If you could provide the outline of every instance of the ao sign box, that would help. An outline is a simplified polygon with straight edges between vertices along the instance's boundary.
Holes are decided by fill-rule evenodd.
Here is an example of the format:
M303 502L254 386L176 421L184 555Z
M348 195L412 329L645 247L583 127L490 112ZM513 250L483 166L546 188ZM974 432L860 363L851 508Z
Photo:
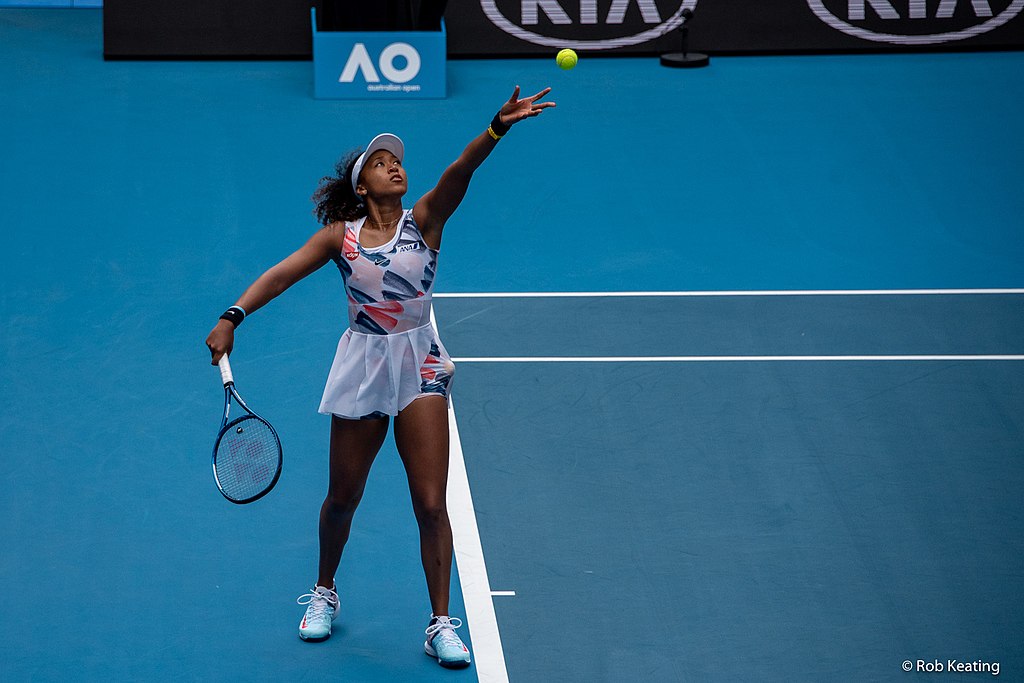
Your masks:
M443 23L440 31L380 32L318 31L315 11L312 7L314 80L314 94L317 99L409 99L446 97L446 31Z

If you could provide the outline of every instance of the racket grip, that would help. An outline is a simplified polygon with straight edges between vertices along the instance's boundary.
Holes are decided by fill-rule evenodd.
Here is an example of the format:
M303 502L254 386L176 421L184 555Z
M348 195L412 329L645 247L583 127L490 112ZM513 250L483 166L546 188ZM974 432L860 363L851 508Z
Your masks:
M223 384L225 387L233 383L233 376L228 358L228 354L224 354L219 361L218 364L221 374Z

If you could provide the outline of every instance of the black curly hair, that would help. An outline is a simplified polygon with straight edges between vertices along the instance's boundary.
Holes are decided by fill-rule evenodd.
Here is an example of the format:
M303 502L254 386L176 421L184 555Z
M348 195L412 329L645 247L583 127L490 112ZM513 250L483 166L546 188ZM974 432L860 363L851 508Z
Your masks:
M351 177L354 165L363 150L355 150L345 155L335 166L335 175L322 177L312 199L315 205L314 213L323 226L340 221L352 221L367 215L367 208L364 202L352 189Z

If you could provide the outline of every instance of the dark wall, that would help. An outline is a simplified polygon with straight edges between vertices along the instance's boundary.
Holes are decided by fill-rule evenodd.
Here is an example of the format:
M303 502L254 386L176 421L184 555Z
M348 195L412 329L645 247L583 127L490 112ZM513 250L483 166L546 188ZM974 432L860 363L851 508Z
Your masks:
M209 57L218 58L309 58L311 54L310 0L105 0L103 11L104 37L104 57L111 58Z
M723 0L629 0L621 17L611 15L613 0L450 0L445 16L449 56L519 56L549 54L561 47L625 54L656 54L678 48L678 15L683 8L693 9L690 49L713 53L904 51L943 49L1024 49L1024 0L989 0L979 3L957 0L950 16L937 16L939 7L951 5L934 0ZM104 8L104 55L109 58L207 57L214 58L309 58L312 50L308 0L106 0ZM419 15L421 0L316 0L324 31L358 23L357 28L409 27Z
M412 30L418 25L437 31L446 0L172 0L106 0L104 7L104 55L108 58L252 58L307 59L311 57L311 36L310 7L316 5L319 30Z

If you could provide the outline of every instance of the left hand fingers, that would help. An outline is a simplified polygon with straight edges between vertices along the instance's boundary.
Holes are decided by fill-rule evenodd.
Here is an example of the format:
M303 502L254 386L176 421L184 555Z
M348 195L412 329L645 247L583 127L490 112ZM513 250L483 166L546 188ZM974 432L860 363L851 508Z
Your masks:
M551 87L548 87L534 95L524 99L530 102L534 102L547 94L551 91Z
M509 123L515 123L529 118L538 116L544 109L557 106L554 102L546 102L538 104L533 104L529 109L523 108L515 112L510 112L511 119Z
M550 107L554 107L557 105L553 102L546 102L544 103L536 104L531 107L529 111L525 113L524 118L529 117L533 117L537 116L545 109Z

